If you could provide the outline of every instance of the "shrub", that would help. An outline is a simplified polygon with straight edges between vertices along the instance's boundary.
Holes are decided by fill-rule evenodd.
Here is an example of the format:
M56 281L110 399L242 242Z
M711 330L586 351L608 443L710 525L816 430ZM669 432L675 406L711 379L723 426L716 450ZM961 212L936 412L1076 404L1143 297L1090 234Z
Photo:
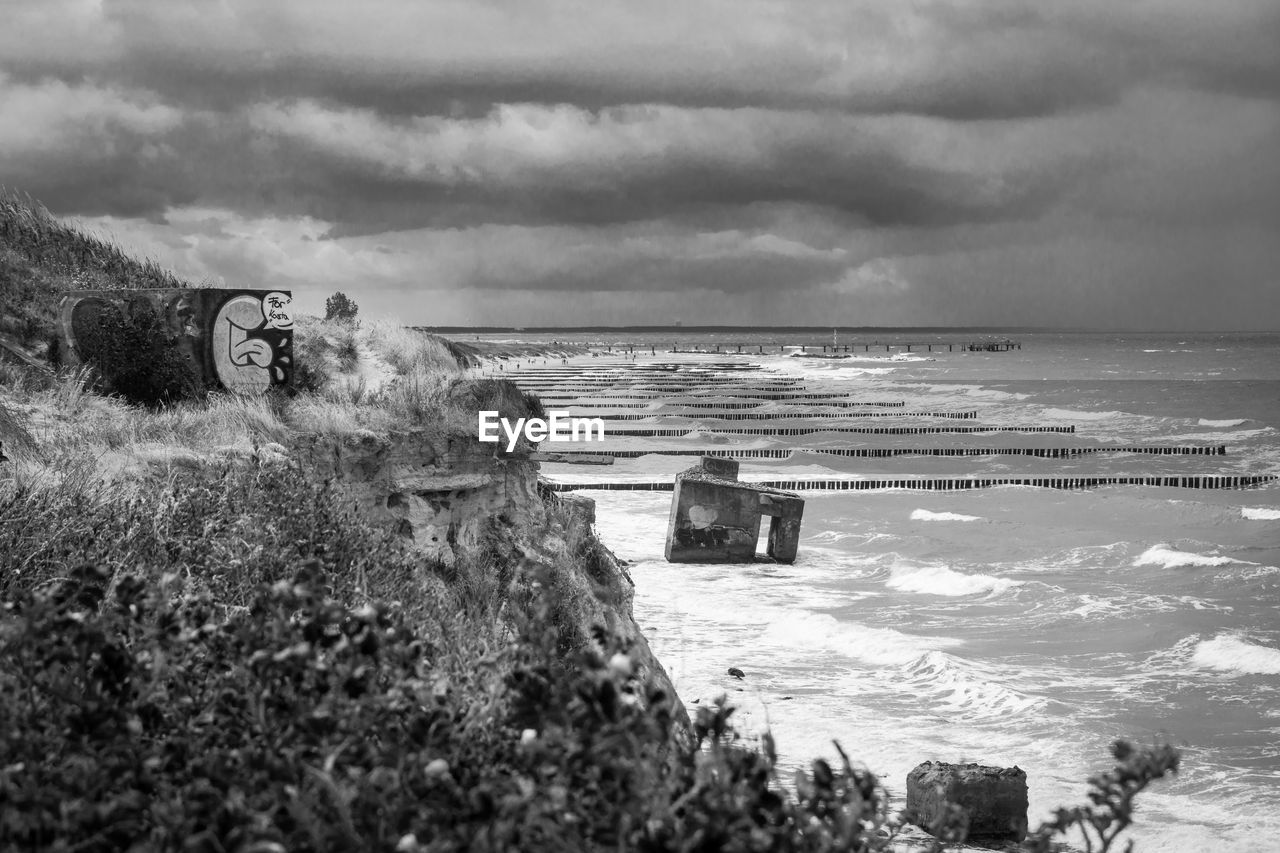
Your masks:
M343 293L339 291L327 298L325 319L349 322L354 321L358 312L358 305Z
M162 318L146 299L129 299L123 310L114 305L106 304L91 329L80 336L79 347L85 361L98 371L105 387L134 403L151 406L204 396L206 390L189 367L175 340L168 334Z
M348 373L353 371L358 367L360 359L360 347L356 329L348 329L339 338L335 347L335 356L340 370Z
M23 697L1 708L0 843L6 849L120 850L133 847L193 850L388 850L416 823L430 822L446 833L451 824L476 822L490 811L489 803L471 798L469 790L484 790L499 758L514 746L491 723L498 715L496 694L477 676L443 660L439 649L418 637L388 607L348 607L326 596L324 573L313 563L292 579L258 590L247 610L217 620L218 602L206 594L185 595L173 576L153 591L138 577L121 577L108 595L108 575L88 565L42 595L24 596L10 606L0 644L5 694Z

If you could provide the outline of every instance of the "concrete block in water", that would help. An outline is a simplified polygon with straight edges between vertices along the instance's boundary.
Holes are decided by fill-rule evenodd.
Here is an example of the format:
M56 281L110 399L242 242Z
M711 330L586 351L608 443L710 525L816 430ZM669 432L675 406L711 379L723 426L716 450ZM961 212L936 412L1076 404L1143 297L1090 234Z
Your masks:
M963 808L969 818L969 839L1009 840L1020 841L1026 836L1028 800L1026 773L1017 767L1002 768L972 764L953 764L938 762L924 762L912 769L907 776L907 809L916 824L927 829L943 812L947 802Z
M762 516L770 516L767 555L780 562L792 563L796 556L804 500L794 493L737 481L739 462L728 458L704 456L696 466L676 475L665 553L667 561L712 563L749 562L755 560Z

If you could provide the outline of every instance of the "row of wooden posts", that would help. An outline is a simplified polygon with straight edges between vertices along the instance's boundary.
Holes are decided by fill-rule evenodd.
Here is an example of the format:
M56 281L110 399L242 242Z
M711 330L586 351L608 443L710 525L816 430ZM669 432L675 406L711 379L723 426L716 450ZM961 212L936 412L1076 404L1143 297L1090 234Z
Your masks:
M750 485L788 491L841 491L897 489L949 491L1008 486L1023 486L1071 490L1113 485L1136 485L1152 487L1206 489L1233 489L1254 487L1280 479L1274 475L1209 475L1205 476L1147 476L1023 478L870 479L848 480L785 480L754 482ZM672 491L675 484L670 480L645 482L562 483L542 482L541 487L554 492L579 490Z
M687 456L707 456L737 459L765 458L770 459L786 459L797 453L807 453L856 458L891 458L904 456L960 457L997 456L1026 456L1038 458L1072 458L1084 455L1119 453L1157 455L1226 455L1226 445L1209 446L1125 446L982 448L833 448L827 447L797 448L693 449L595 450L559 452L557 461L573 462L575 457L590 459L605 457L615 459L632 459L650 455Z
M1005 352L1021 348L1021 342L1006 339L995 341L941 342L870 342L843 344L826 344L774 345L756 344L756 354L763 354L776 348L779 353L798 347L803 354L812 349L820 349L822 353L840 354L857 352L857 346L862 346L864 352L870 352L873 347L878 351L882 347L887 353L893 349L904 349L908 353L920 348L931 353L936 346L940 352L944 345L948 352L963 351ZM721 354L732 352L739 354L751 354L750 344L724 344L688 345L684 349L673 343L670 349L663 352L686 354ZM636 344L605 344L605 351L634 354L637 348ZM656 345L648 345L651 355L656 355ZM644 345L640 345L638 349L643 350Z

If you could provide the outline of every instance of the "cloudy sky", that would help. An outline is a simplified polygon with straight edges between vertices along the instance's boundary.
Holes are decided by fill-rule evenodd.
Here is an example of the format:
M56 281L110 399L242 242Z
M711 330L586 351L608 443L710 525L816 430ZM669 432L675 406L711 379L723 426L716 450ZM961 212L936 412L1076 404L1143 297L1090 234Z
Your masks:
M1280 3L1270 0L904 2L900 0L361 0L5 0L0 40L0 183L26 191L54 211L198 281L293 290L301 308L317 312L335 289L350 294L368 314L416 324L624 324L1015 325L1193 329L1280 329Z

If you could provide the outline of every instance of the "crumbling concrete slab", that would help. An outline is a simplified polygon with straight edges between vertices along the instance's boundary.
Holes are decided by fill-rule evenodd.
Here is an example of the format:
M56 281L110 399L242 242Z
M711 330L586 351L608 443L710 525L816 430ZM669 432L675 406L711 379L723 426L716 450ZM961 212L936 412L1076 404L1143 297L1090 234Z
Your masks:
M794 493L742 482L737 479L739 465L736 460L704 455L697 466L678 474L675 481L665 554L669 562L726 563L755 561L762 517L770 517L767 556L779 562L792 563L796 558L804 500Z
M1026 772L1017 767L1003 768L973 764L953 764L938 762L924 762L912 769L907 776L907 811L913 815L913 822L926 829L936 822L949 802L965 810L968 818L968 839L973 840L1004 841L1022 841L1026 834L1028 802Z

